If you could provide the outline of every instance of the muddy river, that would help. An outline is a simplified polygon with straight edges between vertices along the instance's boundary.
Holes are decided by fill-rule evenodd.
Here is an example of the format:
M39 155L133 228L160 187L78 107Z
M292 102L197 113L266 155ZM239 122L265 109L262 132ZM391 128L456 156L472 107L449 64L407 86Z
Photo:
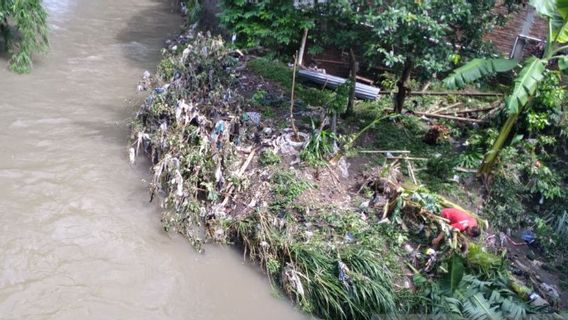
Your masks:
M168 36L177 33L181 20L167 0L43 0L50 14L50 52L38 60L31 74L21 76L8 72L5 57L0 58L0 319L299 319L304 317L282 298L276 298L266 279L253 267L244 263L241 255L232 249L209 247L204 255L196 254L185 240L162 231L160 224L160 208L155 204L149 204L145 181L148 177L148 166L141 163L131 168L127 158L128 123L142 94L136 92L136 83L145 69L153 70L159 58L161 47Z

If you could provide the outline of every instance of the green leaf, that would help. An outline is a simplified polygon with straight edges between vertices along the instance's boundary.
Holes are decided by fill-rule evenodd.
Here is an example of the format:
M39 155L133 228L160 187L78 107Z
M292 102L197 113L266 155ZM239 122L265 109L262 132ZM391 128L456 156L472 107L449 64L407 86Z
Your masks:
M556 13L557 8L556 1L554 0L530 0L529 2L531 6L533 6L539 15L548 17L552 18ZM560 1L558 2L563 1L565 0L559 0Z
M563 71L567 69L568 69L568 56L564 56L558 60L558 65L559 69Z
M476 293L463 303L464 314L470 319L483 320L494 320L503 319L502 315L498 311L498 306L491 306L490 302L484 297L482 293Z
M443 80L445 86L451 89L462 87L467 83L471 83L485 76L499 72L504 72L509 71L516 67L519 63L515 60L509 59L473 59L465 65L454 70L448 77Z
M556 6L558 14L560 14L560 17L561 15L563 19L567 19L568 17L568 0L557 0L556 2Z
M452 293L457 289L464 275L464 262L462 257L458 254L454 254L451 258L449 268L449 272L445 278L443 279L441 284L443 285L445 289Z
M506 107L509 114L518 114L528 102L530 97L534 95L537 89L539 83L543 78L543 74L545 70L545 65L544 61L533 56L527 60L523 68L515 80L515 83L513 91L506 99Z
M555 14L554 16L550 18L551 22L552 35L552 39L554 39L550 41L555 41L559 43L564 43L568 42L568 21L567 21L559 15Z

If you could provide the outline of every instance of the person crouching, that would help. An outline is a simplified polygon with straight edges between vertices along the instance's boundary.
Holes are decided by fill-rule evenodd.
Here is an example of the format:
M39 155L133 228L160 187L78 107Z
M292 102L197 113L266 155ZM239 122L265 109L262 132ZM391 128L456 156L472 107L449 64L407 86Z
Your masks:
M474 238L480 236L480 230L477 224L477 220L473 217L462 210L454 208L444 208L441 212L441 216L449 221L451 227ZM432 241L432 245L437 248L446 235L442 232Z

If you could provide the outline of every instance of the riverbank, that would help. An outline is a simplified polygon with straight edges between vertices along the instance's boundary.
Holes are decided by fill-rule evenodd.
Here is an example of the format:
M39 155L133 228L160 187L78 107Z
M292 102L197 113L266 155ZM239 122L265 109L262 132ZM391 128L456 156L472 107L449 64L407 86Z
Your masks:
M193 33L189 31L169 46L155 76L146 75L140 86L153 90L140 110L133 125L131 160L135 161L138 153L146 153L153 161L152 193L162 200L165 210L162 220L165 229L182 233L200 252L208 242L236 244L269 275L269 279L305 311L327 319L366 319L385 314L394 315L408 313L459 313L464 316L471 316L489 306L490 311L502 316L521 316L527 313L544 312L542 308L527 305L524 300L535 290L527 288L505 268L506 258L497 254L504 249L498 245L484 247L491 238L488 234L476 244L461 236L449 241L438 251L428 250L431 237L448 227L436 215L442 206L455 206L449 200L413 183L421 174L413 174L412 163L415 150L431 153L450 151L445 144L429 146L421 140L429 129L413 116L388 116L378 105L358 104L354 118L343 135L349 136L376 119L382 128L365 133L356 146L371 146L380 133L381 143L413 148L413 154L405 159L407 150L393 150L371 154L352 154L333 165L323 159L333 150L331 137L325 127L325 112L300 99L328 99L320 91L299 85L294 103L294 116L305 140L296 138L290 126L288 81L289 71L278 70L276 63L243 55L240 51L227 48L221 39ZM467 242L470 250L463 254L459 251ZM478 201L474 198L464 206L473 206Z
M182 20L167 1L141 0L42 0L48 12L50 48L47 54L34 59L34 68L30 74L19 75L9 71L8 57L0 55L0 211L0 319L5 320L127 319L218 320L246 319L255 320L273 319L286 320L303 318L286 300L273 298L270 287L258 270L242 262L241 256L229 247L210 248L206 256L197 254L182 237L164 233L159 224L160 207L149 203L145 181L149 178L147 165L130 166L125 152L133 110L145 98L136 91L135 83L145 69L154 68L161 58L160 52L167 38L178 34Z

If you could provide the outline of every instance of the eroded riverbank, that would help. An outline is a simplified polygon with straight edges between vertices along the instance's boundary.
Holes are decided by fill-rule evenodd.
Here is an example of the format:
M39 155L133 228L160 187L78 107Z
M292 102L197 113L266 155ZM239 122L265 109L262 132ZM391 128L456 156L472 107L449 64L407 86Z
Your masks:
M49 54L39 60L31 74L19 76L6 71L6 61L0 60L0 228L0 319L98 319L102 317L128 319L291 319L302 317L286 303L273 298L269 286L263 277L242 263L241 256L228 249L209 248L205 256L197 255L184 240L166 235L160 227L160 209L148 203L146 184L140 180L147 177L147 166L140 164L133 168L129 166L126 153L128 123L132 115L132 105L144 96L135 94L136 81L145 69L153 70L159 58L159 52L165 38L177 32L181 20L167 1L148 0L96 1L80 0L72 1L48 0L44 2L50 11L51 47Z

